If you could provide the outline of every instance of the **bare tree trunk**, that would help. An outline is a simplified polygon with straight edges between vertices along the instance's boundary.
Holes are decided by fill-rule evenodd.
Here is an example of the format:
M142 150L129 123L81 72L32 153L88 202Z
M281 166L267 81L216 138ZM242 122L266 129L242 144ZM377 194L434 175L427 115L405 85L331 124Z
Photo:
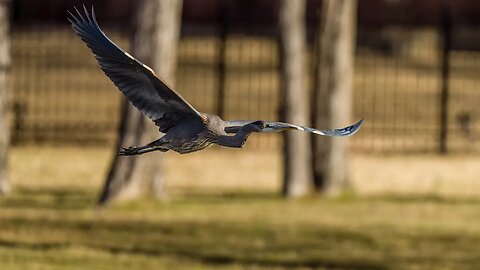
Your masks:
M0 195L8 193L11 189L8 177L8 159L9 137L10 136L8 119L7 114L7 103L8 99L7 86L7 73L9 69L10 61L10 52L9 48L10 46L9 23L9 1L3 0L0 3Z
M350 123L351 119L354 54L354 47L356 16L356 0L323 0L322 5L322 20L319 38L318 62L315 95L316 106L315 125L319 127L340 127ZM337 194L349 186L348 173L348 138L328 138L317 136L314 141L315 153L314 157L315 171L314 175L316 189L330 194Z
M306 43L305 12L306 0L283 0L281 4L280 13L280 32L281 42L280 43L283 108L283 120L287 122L296 123L306 125L310 122L309 115L310 102L308 100L308 94L306 84ZM296 197L301 196L307 193L312 182L311 157L311 140L309 135L305 133L295 132L286 132L284 135L284 171L283 194L288 197Z
M137 30L134 42L134 56L153 68L160 77L172 87L174 83L178 42L181 19L182 0L143 0L137 16ZM149 192L156 197L164 197L164 178L161 166L161 154L157 153L138 156L129 156L125 157L115 156L105 186L98 203L101 205L114 198L133 198ZM140 114L134 107L127 103L122 116L122 121L117 149L123 146L143 145L156 139L160 136L158 129L150 120Z

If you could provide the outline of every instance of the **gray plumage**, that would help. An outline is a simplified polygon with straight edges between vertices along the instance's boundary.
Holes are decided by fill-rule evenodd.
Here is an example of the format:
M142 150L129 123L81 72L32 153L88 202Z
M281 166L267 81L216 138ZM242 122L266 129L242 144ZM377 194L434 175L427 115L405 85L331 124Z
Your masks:
M156 76L153 70L123 50L110 40L99 27L92 7L91 14L83 5L83 13L75 8L77 15L71 13L68 19L74 30L92 51L105 74L135 107L158 126L160 132L165 133L163 137L144 146L124 148L120 151L120 155L137 155L153 151L165 151L172 150L182 154L201 150L214 144L230 147L242 148L249 135L254 132L274 132L288 130L300 130L326 136L348 136L354 134L359 128L363 121L361 120L355 124L341 129L329 130L320 130L287 123L263 121L225 121L217 116L199 112L175 91ZM235 133L230 136L226 133Z

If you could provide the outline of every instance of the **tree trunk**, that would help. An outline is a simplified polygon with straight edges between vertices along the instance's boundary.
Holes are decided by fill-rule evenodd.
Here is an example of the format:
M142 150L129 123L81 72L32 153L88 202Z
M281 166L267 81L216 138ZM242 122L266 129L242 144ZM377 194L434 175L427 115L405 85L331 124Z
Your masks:
M9 142L9 126L7 114L7 103L8 99L7 86L7 73L9 69L10 61L10 52L9 47L10 47L9 24L9 1L1 0L0 3L0 195L8 193L10 190L10 183L8 177L8 166L7 166Z
M351 122L352 92L354 57L354 47L356 16L356 0L323 0L319 38L318 59L318 64L316 73L315 100L316 101L314 122L317 127L328 128L341 127ZM349 186L348 173L348 138L328 138L317 136L314 142L314 173L316 190L331 194L337 194Z
M177 52L181 17L182 0L143 0L137 15L137 29L133 49L133 55L154 69L160 78L173 87L174 82ZM164 197L164 178L161 166L161 154L158 152L140 156L115 156L103 190L98 203L102 205L114 198L133 198L149 192L156 197ZM161 136L153 122L143 116L127 101L123 110L117 151L120 147L142 145L150 142Z
M283 0L281 4L280 13L280 46L281 66L282 88L282 102L283 120L287 122L306 125L310 122L309 115L310 104L308 98L306 83L306 42L305 19L305 0ZM311 144L310 137L307 133L295 132L284 132L284 172L283 195L289 197L296 197L301 196L308 192L312 180L311 161Z

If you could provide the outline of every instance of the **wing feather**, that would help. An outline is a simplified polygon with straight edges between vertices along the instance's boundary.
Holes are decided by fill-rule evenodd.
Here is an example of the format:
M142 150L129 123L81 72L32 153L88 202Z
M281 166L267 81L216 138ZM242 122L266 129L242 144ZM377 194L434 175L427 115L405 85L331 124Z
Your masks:
M75 7L76 15L69 12L69 20L73 29L93 52L101 68L114 84L136 108L153 121L159 128L161 132L165 132L176 124L179 120L191 117L201 119L201 114L176 92L157 77L152 69L139 61L119 47L106 36L99 26L96 19L93 7L90 14L83 5L83 14Z

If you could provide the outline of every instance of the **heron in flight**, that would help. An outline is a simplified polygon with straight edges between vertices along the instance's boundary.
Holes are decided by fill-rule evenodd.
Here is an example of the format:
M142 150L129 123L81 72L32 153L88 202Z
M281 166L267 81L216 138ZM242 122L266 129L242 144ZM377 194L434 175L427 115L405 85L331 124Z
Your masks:
M172 150L182 154L194 152L215 144L227 147L242 148L250 134L254 132L275 132L289 130L299 130L325 136L348 136L354 134L362 124L363 119L352 125L344 128L329 130L320 130L287 123L258 120L259 121L224 121L219 116L199 112L179 94L160 79L151 68L141 62L119 47L106 36L97 23L93 7L90 14L84 5L82 13L76 8L77 15L70 13L69 21L75 31L92 51L105 74L136 108L147 117L152 120L159 129L165 135L158 139L143 146L122 148L119 155L138 155L154 151L166 152Z

